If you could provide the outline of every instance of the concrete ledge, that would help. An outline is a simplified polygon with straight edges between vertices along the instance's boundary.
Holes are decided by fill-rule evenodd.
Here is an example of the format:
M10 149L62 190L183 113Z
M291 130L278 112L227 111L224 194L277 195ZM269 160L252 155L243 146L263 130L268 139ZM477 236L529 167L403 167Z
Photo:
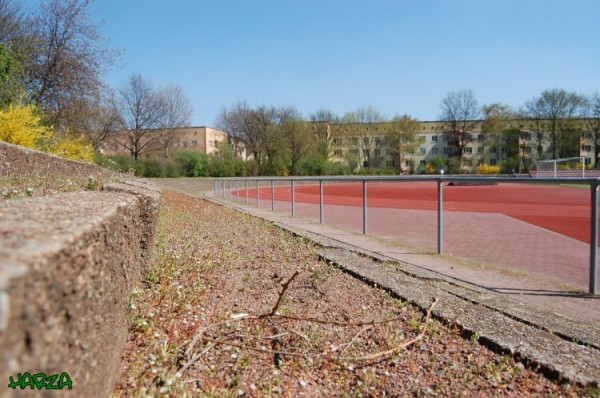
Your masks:
M153 184L136 182L106 185L103 191L82 191L58 194L47 197L0 201L0 319L0 383L0 397L37 396L48 394L38 390L7 389L10 375L16 379L19 373L69 374L73 384L73 390L61 390L60 395L83 397L107 397L112 392L121 361L121 353L127 339L128 329L127 317L129 300L135 283L142 277L151 260L151 250L160 201L160 192ZM60 164L61 160L47 159L41 166L64 173L88 173L98 167L80 162ZM24 150L25 156L42 159L47 155ZM3 158L0 145L0 164L7 164ZM41 169L31 167L30 172L39 173Z

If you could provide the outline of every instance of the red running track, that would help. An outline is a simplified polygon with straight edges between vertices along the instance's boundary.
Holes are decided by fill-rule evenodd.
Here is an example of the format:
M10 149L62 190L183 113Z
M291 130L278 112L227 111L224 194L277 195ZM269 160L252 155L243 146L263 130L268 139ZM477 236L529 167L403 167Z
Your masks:
M590 242L590 209L591 197L590 190L560 186L513 184L508 183L488 186L444 186L444 211L454 211L492 213L500 213L523 221L570 237L588 243ZM370 182L368 186L368 207L428 210L437 210L437 187L435 183L421 182ZM324 203L335 205L362 206L362 183L324 183ZM319 203L319 185L297 185L295 191L295 200L299 202L312 203ZM291 188L287 185L275 187L276 201L291 201ZM262 186L260 196L261 200L271 200L271 188ZM256 189L248 189L249 198L256 198ZM243 198L244 194L242 189L239 193Z

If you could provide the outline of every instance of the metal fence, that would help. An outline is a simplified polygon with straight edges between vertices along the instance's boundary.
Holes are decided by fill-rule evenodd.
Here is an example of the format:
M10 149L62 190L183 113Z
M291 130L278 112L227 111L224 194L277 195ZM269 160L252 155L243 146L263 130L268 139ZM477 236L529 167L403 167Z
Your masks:
M299 186L308 184L318 186L318 218L320 223L325 223L325 200L326 196L324 189L326 184L345 183L359 184L362 186L361 221L363 234L369 233L369 187L376 183L387 182L401 183L412 182L426 182L437 185L437 253L443 254L445 240L444 231L444 185L449 183L470 185L511 183L526 184L574 184L588 186L591 198L589 212L590 217L589 274L589 294L597 295L598 267L598 188L600 184L600 178L535 178L519 176L492 177L439 175L437 176L371 176L301 177L217 178L214 182L214 196L219 197L248 205L255 205L259 207L269 206L272 211L276 211L276 204L279 200L276 187L289 186L291 207L290 211L293 217L297 216L297 207L302 201L297 199L297 191ZM255 190L256 198L250 198L249 193ZM260 194L266 190L265 195Z

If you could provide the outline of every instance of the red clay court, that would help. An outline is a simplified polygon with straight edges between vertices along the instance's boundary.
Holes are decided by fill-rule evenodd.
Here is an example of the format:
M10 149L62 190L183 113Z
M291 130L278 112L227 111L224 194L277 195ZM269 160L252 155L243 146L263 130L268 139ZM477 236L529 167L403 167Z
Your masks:
M499 213L567 236L588 243L590 242L590 193L589 189L545 185L513 184L504 184L481 186L444 186L444 212L453 211L487 213ZM385 208L427 210L437 210L437 184L425 182L404 182L400 183L380 182L369 182L368 187L368 208ZM324 187L324 204L329 205L362 206L362 183L327 183ZM319 185L297 185L295 189L295 201L314 204L319 204ZM287 185L275 187L275 200L291 202L291 188ZM271 188L263 185L261 189L261 200L271 201ZM248 196L256 201L256 189L248 189ZM244 191L240 190L240 196L244 198Z

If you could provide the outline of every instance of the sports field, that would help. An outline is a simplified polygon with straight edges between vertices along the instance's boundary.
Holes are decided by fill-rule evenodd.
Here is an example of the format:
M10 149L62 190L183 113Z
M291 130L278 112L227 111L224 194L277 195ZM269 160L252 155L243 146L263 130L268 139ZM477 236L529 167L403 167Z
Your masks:
M505 183L485 186L444 186L444 251L467 258L550 278L557 282L586 289L589 283L590 201L590 191L586 189L559 186ZM429 182L368 182L368 233L426 249L435 250L437 243L437 185ZM358 231L362 230L362 204L363 192L361 183L324 183L324 217L326 223ZM296 185L295 191L296 213L298 217L319 218L319 185ZM288 183L275 186L275 210L291 212L291 189ZM271 187L263 184L260 189L261 207L271 207ZM249 202L256 204L256 189L248 187ZM244 201L245 193L242 189L232 194Z

